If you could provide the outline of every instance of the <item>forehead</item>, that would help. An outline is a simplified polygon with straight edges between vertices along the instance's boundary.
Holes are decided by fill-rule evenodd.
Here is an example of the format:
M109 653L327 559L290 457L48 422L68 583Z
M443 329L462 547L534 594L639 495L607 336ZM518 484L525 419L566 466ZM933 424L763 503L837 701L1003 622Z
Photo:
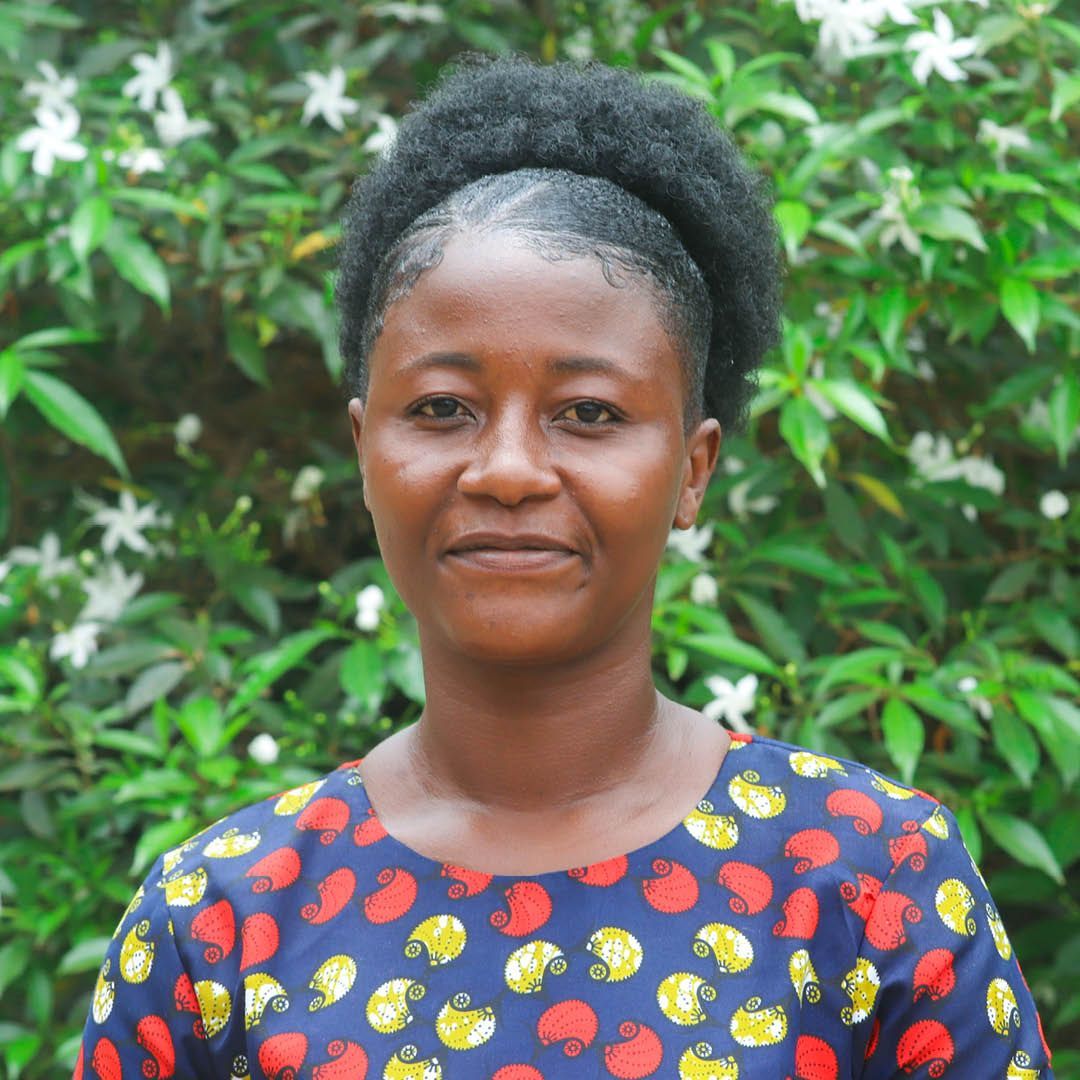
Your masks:
M600 258L580 257L545 258L520 237L500 231L455 235L444 246L441 262L422 273L412 290L389 307L370 359L371 376L385 375L414 355L436 351L465 353L481 359L534 360L595 356L614 361L637 379L681 383L681 364L661 317L660 298L644 277L618 270L615 285L606 278Z

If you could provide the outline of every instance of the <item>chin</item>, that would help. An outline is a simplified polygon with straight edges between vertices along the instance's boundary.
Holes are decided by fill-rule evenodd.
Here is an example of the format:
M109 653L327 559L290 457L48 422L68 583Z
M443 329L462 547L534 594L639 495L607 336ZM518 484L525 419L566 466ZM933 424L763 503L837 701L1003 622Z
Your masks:
M451 647L472 660L486 663L530 667L561 663L580 657L588 648L580 634L570 637L567 633L568 620L565 611L548 620L539 615L532 615L524 622L519 618L501 618L496 615L443 625L441 630Z

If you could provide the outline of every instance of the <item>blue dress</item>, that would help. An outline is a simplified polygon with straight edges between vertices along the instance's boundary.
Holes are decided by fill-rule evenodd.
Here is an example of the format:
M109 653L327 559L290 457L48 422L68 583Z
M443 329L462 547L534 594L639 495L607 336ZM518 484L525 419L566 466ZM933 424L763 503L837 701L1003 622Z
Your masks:
M230 815L157 860L121 920L98 979L74 1077L85 1077L448 1080L677 1077L681 1080L836 1080L841 1077L1048 1078L1052 1075L1036 1009L995 906L947 808L863 766L762 737L736 737L705 799L669 834L627 855L564 871L520 876L493 875L424 858L386 833L367 798L354 761L309 784Z

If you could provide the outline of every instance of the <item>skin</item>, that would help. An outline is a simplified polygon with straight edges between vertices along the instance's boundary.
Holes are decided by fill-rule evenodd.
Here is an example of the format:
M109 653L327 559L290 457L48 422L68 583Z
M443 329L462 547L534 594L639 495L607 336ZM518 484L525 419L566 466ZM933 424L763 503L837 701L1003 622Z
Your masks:
M486 231L449 240L442 261L389 309L370 358L368 398L349 402L349 415L369 508L388 573L418 623L427 699L420 721L379 744L360 767L371 802L390 835L427 857L493 873L532 874L585 865L646 845L676 827L714 781L730 740L721 727L656 692L650 668L651 611L657 570L669 530L693 525L718 455L722 432L715 418L683 430L685 382L678 352L661 323L655 293L639 279L614 288L591 258L548 262L506 232ZM560 552L454 552L465 533L542 533Z

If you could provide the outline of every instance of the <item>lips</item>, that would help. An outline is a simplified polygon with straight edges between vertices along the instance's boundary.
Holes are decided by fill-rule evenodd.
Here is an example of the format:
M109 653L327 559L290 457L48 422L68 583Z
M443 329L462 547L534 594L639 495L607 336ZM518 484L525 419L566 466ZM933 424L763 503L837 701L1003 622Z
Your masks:
M577 551L562 538L542 533L512 533L472 532L458 538L446 549L446 556L456 567L473 573L520 574L546 574L562 572L576 561Z
M453 542L447 547L447 554L458 554L486 550L508 552L523 552L528 551L573 554L575 549L563 539L539 533L513 533L476 532L464 535Z

